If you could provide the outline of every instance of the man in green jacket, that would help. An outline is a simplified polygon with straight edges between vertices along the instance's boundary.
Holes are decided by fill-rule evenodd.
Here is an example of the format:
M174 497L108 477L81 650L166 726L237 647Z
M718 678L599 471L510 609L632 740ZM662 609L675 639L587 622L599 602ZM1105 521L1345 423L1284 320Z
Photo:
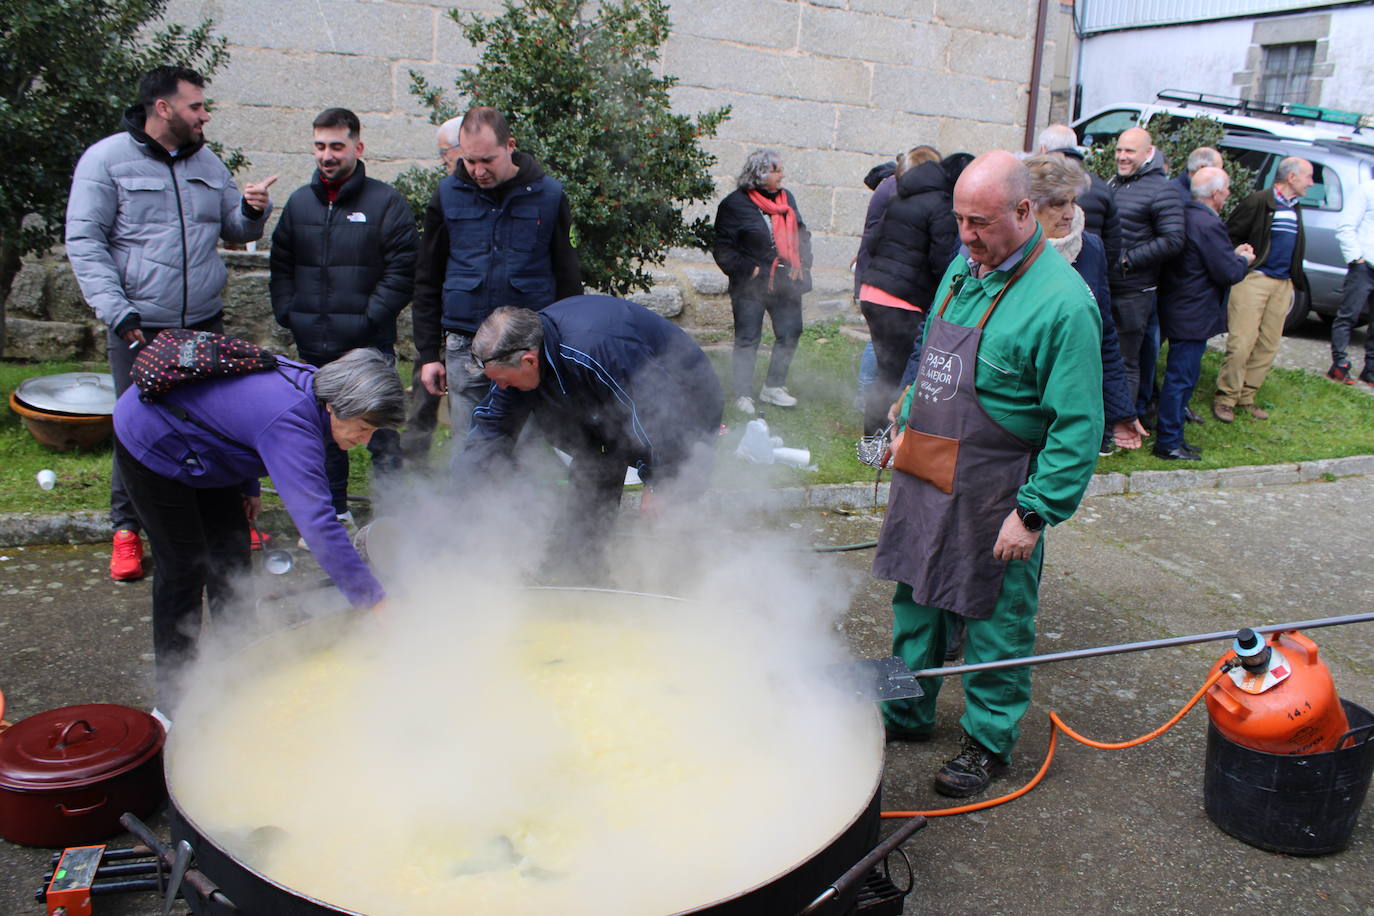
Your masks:
M948 633L960 617L966 622L965 659L970 664L1029 655L1033 650L1045 524L1058 524L1073 515L1095 467L1103 420L1100 313L1074 268L1046 243L1032 211L1027 170L1013 155L1000 149L976 158L962 174L952 195L963 251L944 275L926 328L920 368L897 411L905 426L873 570L876 577L896 580L893 648L913 671L941 666ZM978 794L1009 761L1031 693L1028 668L965 674L962 750L936 774L935 790L957 798ZM940 677L922 680L924 698L887 703L884 712L889 738L922 741L932 735Z

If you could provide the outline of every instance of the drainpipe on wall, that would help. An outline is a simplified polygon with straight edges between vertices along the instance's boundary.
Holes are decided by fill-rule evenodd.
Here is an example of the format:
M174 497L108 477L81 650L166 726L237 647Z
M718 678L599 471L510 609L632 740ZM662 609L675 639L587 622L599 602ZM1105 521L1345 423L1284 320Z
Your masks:
M1040 80L1048 12L1048 0L1039 0L1031 70L1030 85L1023 148L1026 152L1031 152L1035 133L1036 115L1040 90Z

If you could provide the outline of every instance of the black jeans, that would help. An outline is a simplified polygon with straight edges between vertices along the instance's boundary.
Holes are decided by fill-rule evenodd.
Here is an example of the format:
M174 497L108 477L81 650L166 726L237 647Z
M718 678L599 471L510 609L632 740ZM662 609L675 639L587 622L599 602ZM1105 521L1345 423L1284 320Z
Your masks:
M116 441L115 461L122 473L125 489L141 521L156 560L152 590L153 639L158 703L168 713L176 704L175 673L193 657L201 622L203 596L208 599L211 616L219 622L230 622L242 605L235 585L247 581L250 564L248 526L240 487L198 489L167 479L147 468Z
M905 309L861 301L860 308L869 328L877 365L877 377L866 393L864 409L864 435L871 435L888 425L887 414L894 400L908 360L919 348L919 339L925 320L925 312Z
M1343 287L1341 305L1331 327L1331 349L1334 363L1340 363L1346 360L1352 330L1357 326L1374 293L1374 270L1369 263L1349 264ZM1374 332L1367 331L1365 343L1365 368L1374 370Z
M1111 289L1113 317L1117 328L1128 393L1128 403L1136 404L1141 382L1141 356L1151 315L1154 309L1155 293L1154 288L1145 290Z
M802 329L802 303L799 295L749 291L745 296L731 296L734 322L734 347L732 357L732 371L735 397L752 397L754 393L753 382L756 359L761 337L763 316L769 314L775 338L763 387L780 387L785 385L789 367L796 350Z

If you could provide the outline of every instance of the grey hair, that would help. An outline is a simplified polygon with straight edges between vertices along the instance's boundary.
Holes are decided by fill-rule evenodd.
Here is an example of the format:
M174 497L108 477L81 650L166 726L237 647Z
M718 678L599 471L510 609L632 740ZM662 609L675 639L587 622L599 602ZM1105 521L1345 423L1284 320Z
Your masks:
M543 325L537 313L528 309L511 306L501 306L493 311L482 323L473 337L471 351L492 366L503 368L512 368L518 365L520 356L530 350L539 350L542 346L544 335ZM500 358L490 360L493 355Z
M341 419L360 418L370 425L380 428L397 428L404 425L406 414L405 393L393 361L376 349L360 348L352 350L317 370L314 376L314 393L318 400L331 408L334 414Z
M1218 167L1222 160L1220 153L1213 148L1204 146L1196 149L1191 152L1187 160L1186 169L1190 175L1205 167Z
M1045 152L1052 152L1068 148L1076 148L1078 143L1077 136L1071 128L1063 124L1051 124L1041 131L1037 139L1038 147Z
M1090 178L1078 163L1061 153L1048 152L1023 160L1030 177L1028 196L1036 208L1064 203L1071 195L1075 197L1085 192L1091 185Z
M781 165L781 158L778 152L772 149L762 148L751 152L746 159L743 167L737 178L737 186L741 189L749 190L763 188L766 177L772 169Z
M1225 171L1211 166L1203 166L1193 178L1191 182L1191 194L1193 199L1202 200L1209 198L1214 194L1229 185L1229 177ZM1211 174L1203 170L1212 169Z
M1307 161L1299 157L1286 157L1279 163L1275 177L1276 181L1284 181L1298 172L1301 164L1306 164Z
M462 122L462 117L455 117L449 119L439 126L436 133L437 141L444 146L449 147L456 146L459 141L459 129Z

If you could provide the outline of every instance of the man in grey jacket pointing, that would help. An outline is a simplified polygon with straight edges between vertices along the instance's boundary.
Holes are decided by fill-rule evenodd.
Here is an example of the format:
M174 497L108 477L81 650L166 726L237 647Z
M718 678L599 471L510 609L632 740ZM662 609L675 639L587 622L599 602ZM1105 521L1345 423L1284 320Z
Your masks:
M66 214L66 252L85 299L108 328L106 347L117 394L130 386L130 368L139 347L165 329L177 327L223 331L221 294L228 273L216 250L219 237L229 242L247 242L261 238L272 205L267 190L277 176L238 190L226 166L204 144L203 127L211 118L205 107L204 79L192 69L164 66L150 71L139 83L139 102L124 112L123 130L90 146L77 163ZM115 533L110 573L116 580L135 579L143 575L139 524L116 469L111 478L111 519Z

